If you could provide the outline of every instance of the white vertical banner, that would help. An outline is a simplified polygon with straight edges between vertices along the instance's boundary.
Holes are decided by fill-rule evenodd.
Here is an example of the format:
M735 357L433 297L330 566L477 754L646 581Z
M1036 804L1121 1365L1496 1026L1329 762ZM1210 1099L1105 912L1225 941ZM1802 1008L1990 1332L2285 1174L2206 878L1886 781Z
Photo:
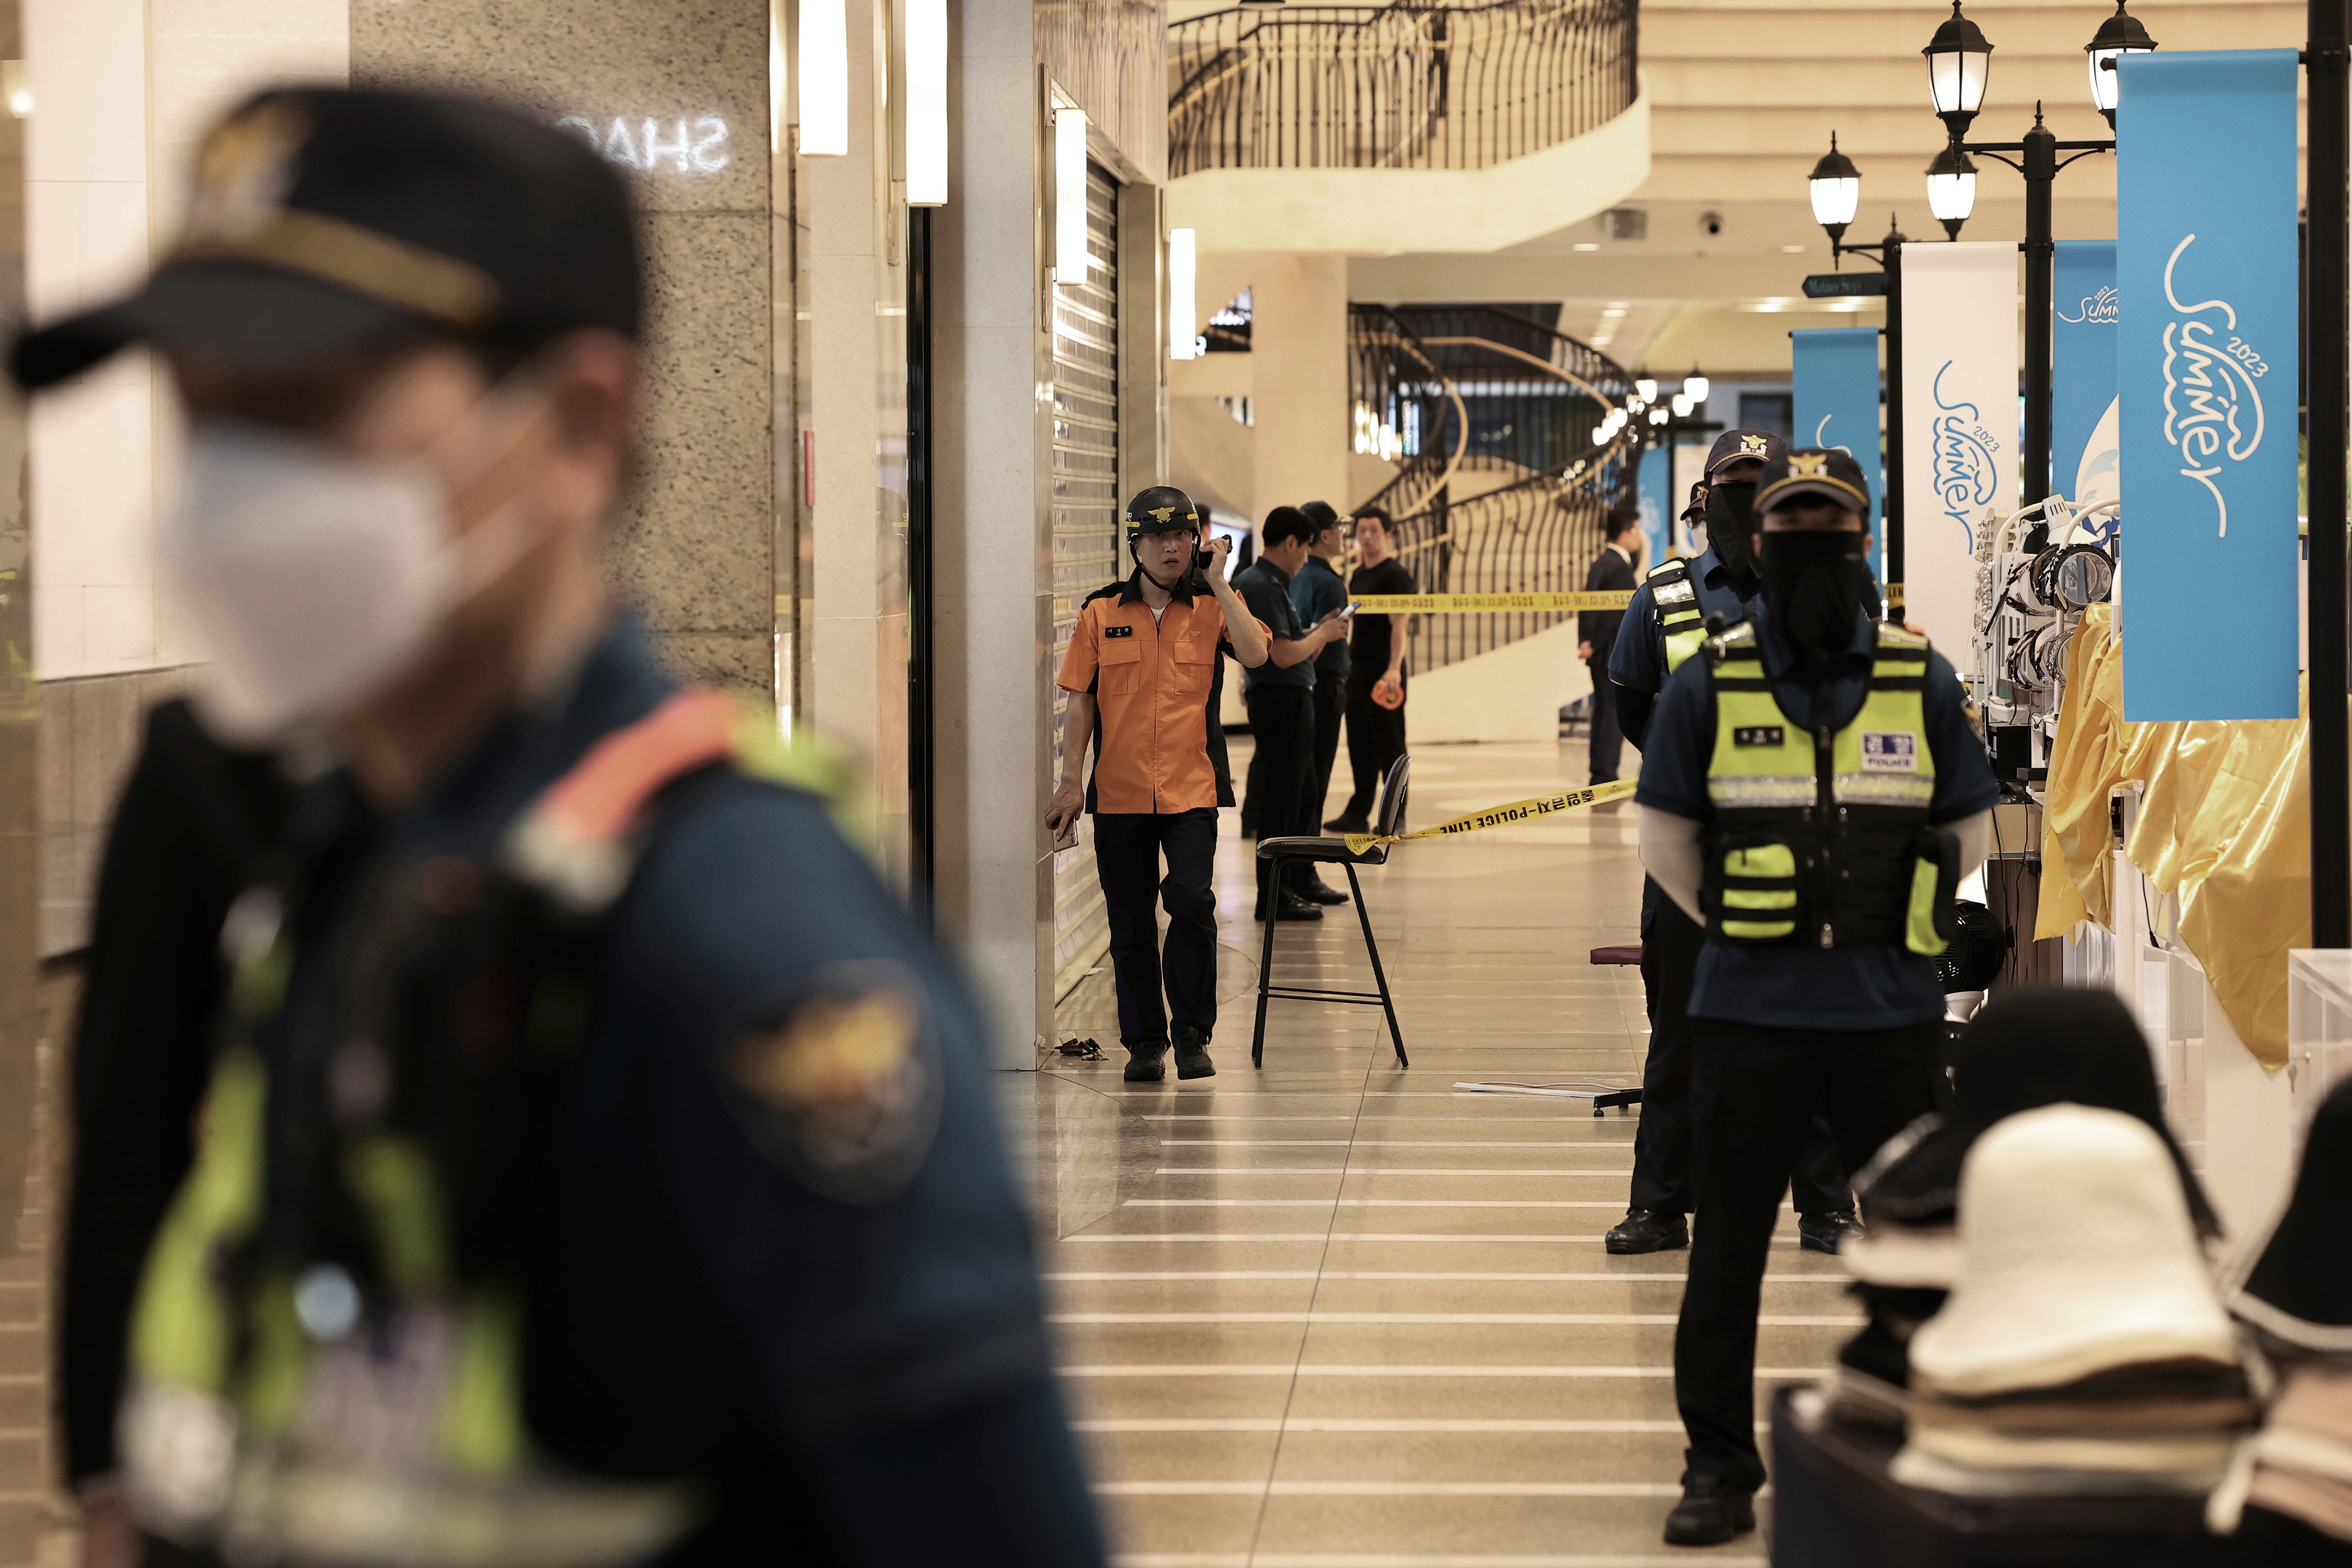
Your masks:
M1966 667L1975 612L1977 544L1989 526L2017 507L2019 434L2019 252L2014 241L1906 245L1902 256L1905 463L1905 612L1954 663Z

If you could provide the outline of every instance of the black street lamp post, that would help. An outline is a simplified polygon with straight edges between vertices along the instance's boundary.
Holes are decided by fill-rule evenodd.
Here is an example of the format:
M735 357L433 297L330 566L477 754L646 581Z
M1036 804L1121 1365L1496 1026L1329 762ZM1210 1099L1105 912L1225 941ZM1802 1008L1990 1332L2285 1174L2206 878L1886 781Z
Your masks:
M1847 244L1843 237L1853 220L1859 200L1859 171L1837 147L1833 132L1831 150L1816 165L1808 180L1814 214L1831 237L1833 266L1846 255L1863 255L1878 262L1885 275L1886 365L1885 371L1885 494L1882 499L1886 596L1885 612L1890 620L1901 620L1905 565L1901 253L1906 240L1891 216L1886 237L1876 243Z

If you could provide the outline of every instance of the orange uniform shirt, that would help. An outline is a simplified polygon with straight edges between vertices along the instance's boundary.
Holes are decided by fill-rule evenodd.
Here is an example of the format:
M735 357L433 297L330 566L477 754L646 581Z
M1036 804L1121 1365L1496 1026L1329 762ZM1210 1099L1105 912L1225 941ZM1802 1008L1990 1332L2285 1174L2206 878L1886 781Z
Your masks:
M1097 702L1097 754L1087 791L1088 810L1115 814L1168 814L1234 804L1222 730L1213 721L1222 687L1220 647L1228 642L1223 611L1211 593L1175 596L1157 621L1142 598L1139 571L1124 583L1101 589L1084 603L1056 683L1066 691L1093 693Z

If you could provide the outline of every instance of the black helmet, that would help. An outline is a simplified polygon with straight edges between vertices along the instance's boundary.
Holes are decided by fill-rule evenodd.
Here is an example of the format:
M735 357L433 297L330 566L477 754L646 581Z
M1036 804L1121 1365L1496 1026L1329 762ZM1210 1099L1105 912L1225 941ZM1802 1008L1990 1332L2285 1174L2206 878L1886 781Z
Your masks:
M1130 542L1150 533L1196 531L1203 521L1190 495L1172 486L1153 486L1138 492L1126 507L1125 519Z

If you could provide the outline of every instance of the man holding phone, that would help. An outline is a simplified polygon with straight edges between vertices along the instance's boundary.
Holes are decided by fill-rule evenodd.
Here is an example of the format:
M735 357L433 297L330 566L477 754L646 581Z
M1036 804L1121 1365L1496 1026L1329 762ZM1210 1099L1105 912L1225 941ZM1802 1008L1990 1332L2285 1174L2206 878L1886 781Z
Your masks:
M1321 821L1344 721L1350 649L1348 640L1341 636L1325 647L1313 661L1314 746L1300 820L1308 833ZM1291 598L1304 625L1314 627L1335 615L1344 620L1350 615L1348 591L1339 568L1347 545L1345 522L1328 502L1312 500L1299 509L1318 530L1308 542L1308 555L1290 584ZM1312 902L1330 907L1346 903L1349 896L1323 882L1311 864L1303 864L1293 873L1298 893Z
M1234 805L1223 734L1213 721L1223 685L1220 649L1228 646L1246 669L1267 662L1270 636L1225 580L1226 539L1202 545L1205 519L1184 491L1165 486L1143 489L1128 504L1126 521L1136 572L1089 595L1082 606L1057 681L1067 694L1060 781L1045 818L1058 842L1072 834L1081 811L1095 817L1095 853L1106 902L1127 1082L1160 1082L1171 1035L1180 1079L1213 1076L1208 1047L1215 1021L1213 864L1219 807ZM1171 918L1164 949L1159 948L1155 888ZM1092 777L1082 784L1089 741L1097 752Z
M1269 511L1259 529L1259 559L1236 575L1234 587L1274 637L1266 663L1248 672L1244 679L1255 751L1251 774L1260 838L1316 834L1315 809L1307 803L1314 768L1316 658L1346 635L1350 622L1334 613L1311 626L1301 616L1291 592L1295 576L1306 566L1318 528L1297 507L1279 506ZM1307 897L1298 869L1278 878L1272 861L1257 860L1258 920L1320 920L1323 910Z

